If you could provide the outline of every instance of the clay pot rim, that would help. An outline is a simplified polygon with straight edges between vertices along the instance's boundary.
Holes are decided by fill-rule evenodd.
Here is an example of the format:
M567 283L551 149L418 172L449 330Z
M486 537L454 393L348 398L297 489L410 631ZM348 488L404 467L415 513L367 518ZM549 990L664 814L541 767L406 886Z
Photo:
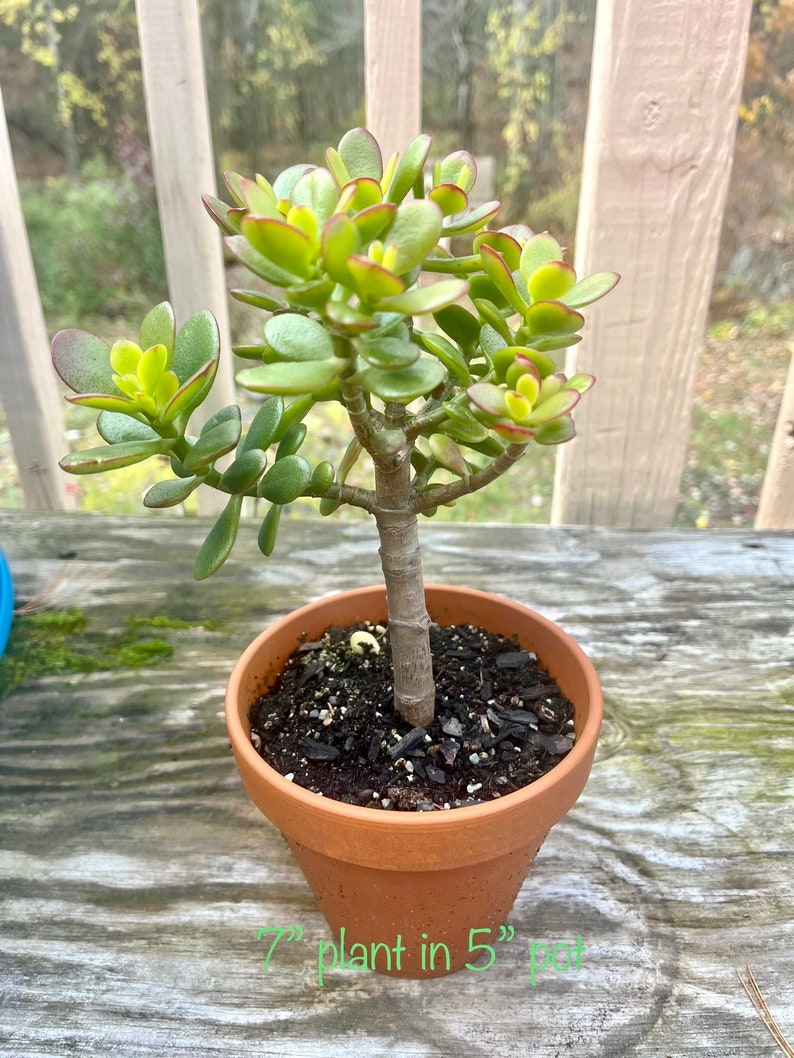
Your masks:
M573 638L557 624L525 605L495 593L455 585L425 583L425 593L452 592L473 599L495 599L504 606L531 613L536 622L548 632L563 639L568 649L576 658L584 674L590 698L588 716L571 752L550 771L529 785L493 801L439 812L382 812L320 796L288 780L262 758L252 746L238 707L239 685L250 658L259 651L262 641L295 619L296 615L340 595L385 596L384 585L372 585L324 595L274 621L253 640L239 657L230 676L225 699L225 713L228 732L235 750L264 783L283 796L327 817L330 826L334 820L372 825L376 815L379 826L409 829L443 828L454 821L458 823L485 821L521 804L542 796L579 767L583 760L594 752L603 717L603 702L600 682L591 661Z

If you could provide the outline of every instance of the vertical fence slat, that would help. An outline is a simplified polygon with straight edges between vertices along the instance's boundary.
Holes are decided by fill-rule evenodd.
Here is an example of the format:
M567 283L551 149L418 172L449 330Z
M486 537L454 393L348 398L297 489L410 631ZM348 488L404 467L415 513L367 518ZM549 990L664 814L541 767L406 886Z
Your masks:
M582 188L576 244L576 264L579 274L610 268L623 273L622 282L603 304L593 307L584 344L566 362L596 374L599 383L576 412L579 438L559 451L552 521L646 527L672 525L685 457L694 386L727 191L744 66L752 0L598 0Z
M755 522L755 529L794 529L794 355L792 355L772 443Z
M26 507L33 509L61 509L73 507L74 502L67 491L68 478L56 465L65 451L62 404L49 355L49 342L19 196L2 98L0 91L0 390Z
M421 0L365 0L365 89L367 126L381 145L386 160L396 149L402 151L421 130Z
M141 56L151 148L163 239L169 293L179 323L198 311L210 309L219 321L223 354L212 396L204 407L210 413L234 401L233 364L230 351L228 306L220 234L202 207L201 193L215 193L215 174L197 0L136 0Z

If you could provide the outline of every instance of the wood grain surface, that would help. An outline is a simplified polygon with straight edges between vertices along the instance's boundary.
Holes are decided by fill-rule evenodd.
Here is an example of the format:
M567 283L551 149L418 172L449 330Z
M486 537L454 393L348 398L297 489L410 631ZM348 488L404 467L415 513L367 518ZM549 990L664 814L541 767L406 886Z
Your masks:
M580 803L550 834L509 918L515 938L497 943L492 967L428 981L407 981L337 967L318 980L318 944L332 939L282 839L252 808L237 778L221 715L225 679L238 652L267 621L320 594L380 580L372 528L364 522L295 521L273 560L258 561L254 526L244 526L236 554L214 580L195 585L188 574L206 524L200 522L0 512L0 541L10 560L21 604L47 588L52 607L83 606L93 638L118 635L129 615L182 619L189 625L167 631L174 657L154 668L32 679L0 704L0 1056L14 1058L83 1055L146 1058L221 1056L471 1058L528 1056L770 1058L777 1053L733 972L748 962L781 1028L794 1037L794 851L794 534L727 532L685 533L474 525L423 525L426 579L493 589L533 606L571 631L594 660L604 683L607 719L593 774ZM582 937L581 969L531 971L532 945L573 945ZM281 937L265 970L267 927L301 927L301 938Z

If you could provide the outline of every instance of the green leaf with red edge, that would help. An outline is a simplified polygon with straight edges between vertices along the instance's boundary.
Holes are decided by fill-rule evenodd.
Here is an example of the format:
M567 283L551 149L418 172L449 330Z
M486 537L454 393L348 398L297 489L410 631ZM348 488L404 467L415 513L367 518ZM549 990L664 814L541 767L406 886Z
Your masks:
M280 214L278 207L278 201L271 187L267 182L264 187L258 181L243 177L240 183L240 191L249 214L270 218L278 218Z
M241 174L230 170L223 173L224 181L232 197L238 206L245 206L245 203L242 190L242 183L244 178Z
M528 425L539 425L569 414L574 407L579 402L581 395L578 391L563 389L537 406L526 421Z
M575 389L583 394L588 391L596 383L596 377L590 374L579 373L566 380L564 384L564 388L569 389Z
M469 387L466 392L472 403L487 415L497 418L505 416L507 408L503 389L491 383L485 382L478 382Z
M446 183L457 185L468 195L476 182L477 174L477 165L474 157L468 150L458 150L444 157L434 166L433 175L433 182L435 186Z
M359 340L356 344L356 348L359 354L369 366L386 370L404 369L417 361L420 355L420 348L412 342L395 338L383 337L370 340Z
M168 479L155 483L143 497L143 505L150 509L160 509L172 507L184 502L201 483L203 478L192 476L186 478Z
M354 289L364 303L375 304L386 298L402 293L406 287L403 281L396 275L370 259L359 255L352 255L347 262Z
M220 338L217 322L210 311L203 311L189 318L177 332L174 348L174 354L169 366L182 385L213 361L217 363L220 353Z
M546 301L563 300L565 295L569 293L576 284L576 274L574 269L567 263L560 261L551 261L539 266L526 280L529 293L533 301Z
M495 309L508 309L509 302L489 276L483 273L473 274L469 280L470 288L470 297L476 304L480 301L488 301Z
M355 308L343 302L335 302L331 301L325 307L325 316L333 324L335 329L345 334L354 336L367 332L378 330L380 326L378 319Z
M494 231L486 230L476 235L471 243L474 250L477 254L482 246L489 246L503 257L509 270L513 272L519 267L521 252L521 245L511 236L503 231Z
M560 299L573 308L580 308L597 301L611 291L618 282L620 278L619 274L614 272L603 272L593 274L581 280Z
M332 147L327 147L325 155L326 166L332 174L340 187L344 187L351 180L351 176L337 150Z
M512 274L502 256L489 245L482 245L479 252L485 272L502 295L512 307L523 314L529 307L518 290Z
M260 278L280 287L287 287L293 284L298 284L302 281L302 277L289 272L275 264L254 248L244 235L228 236L225 240L225 244L234 257L249 270Z
M299 163L289 167L281 173L278 176L273 183L273 189L279 202L291 200L292 192L297 182L304 176L313 170L316 167L310 163Z
M194 563L193 574L196 580L206 579L220 568L231 552L237 535L243 499L242 495L231 496L227 505L213 526L201 547Z
M351 181L343 187L339 201L338 209L360 211L382 203L382 192L379 181L368 177L362 177Z
M127 414L102 410L97 418L97 429L102 439L111 445L130 441L155 440L160 436L147 424L132 418Z
M383 261L384 266L396 275L403 275L415 267L420 266L436 245L441 234L442 216L439 206L427 199L409 201L398 207L395 217L386 237Z
M465 480L469 478L471 471L458 445L448 435L441 433L434 433L428 439L431 453L440 465Z
M493 424L492 429L502 438L511 443L524 444L528 443L535 438L535 431L529 427L524 425L520 425L509 420L501 420Z
M524 327L531 336L561 336L576 333L584 323L584 317L578 312L559 301L540 301L530 306L524 315ZM534 344L531 340L528 344Z
M139 343L141 350L145 351L154 346L160 344L165 347L170 357L174 350L176 329L174 312L170 302L164 301L156 306L147 313L141 325Z
M505 381L507 385L512 388L517 388L517 382L524 375L531 375L540 384L543 377L536 363L521 350L516 353L512 362L507 368L505 375Z
M271 261L276 262L290 273L303 279L309 278L312 272L314 248L311 239L303 232L283 220L249 215L243 220L242 229L245 237L256 251Z
M377 306L380 311L395 311L408 315L431 313L454 303L468 292L468 283L464 280L453 279L430 284L426 287L416 288L395 296L383 299Z
M311 208L316 215L321 228L332 215L336 208L340 193L340 189L330 171L321 167L316 167L296 181L289 197L291 205L305 205Z
M238 384L251 391L286 395L313 393L323 389L337 379L346 366L346 360L336 359L306 362L281 362L245 369L237 374L236 379Z
M570 335L557 337L551 336L538 336L531 338L531 344L533 349L543 353L556 351L568 348L582 341L582 337L579 333Z
M360 373L360 382L367 391L386 401L395 401L406 404L418 397L426 396L444 381L445 371L441 364L437 361L428 357L421 357L410 366L397 371L383 370L369 367Z
M444 237L466 234L481 230L497 214L501 206L500 202L493 200L472 208L458 216L445 222L443 230Z
M332 278L326 275L305 283L290 286L286 292L286 299L291 308L303 311L320 311L334 292L336 285Z
M444 183L431 188L428 197L439 205L445 218L461 212L468 206L468 198L465 192L455 184L449 183Z
M73 404L98 410L122 414L126 416L135 416L140 413L140 408L136 402L127 397L102 394L80 394L78 395L66 395L66 400Z
M70 454L60 461L59 465L66 472L79 475L98 473L130 466L156 455L168 452L174 441L159 439L155 440L138 440L93 448Z
M114 370L109 361L110 347L97 336L85 331L76 329L67 329L57 332L53 339L51 348L54 367L61 379L75 392L81 394L118 394L119 392L113 380Z
M417 178L423 171L429 152L432 140L430 136L421 133L407 147L399 160L385 197L388 202L400 203L412 188Z
M344 134L338 146L338 153L347 171L351 177L370 177L380 181L383 174L383 161L380 147L374 136L365 128L357 127Z
M332 338L319 322L299 313L284 313L273 317L265 324L264 337L268 344L286 361L322 361L334 357L334 347Z
M564 252L557 240L547 233L542 233L534 236L526 242L522 250L519 268L524 279L528 283L534 271L542 265L552 261L561 261Z
M511 331L496 305L489 298L471 297L484 324L488 326L502 338L507 345L512 345L514 341ZM481 337L481 347L485 350ZM475 291L471 291L472 296Z
M555 445L567 442L575 436L575 428L571 416L567 415L541 425L535 428L535 439L537 443L544 445Z
M352 219L360 238L362 246L368 244L373 240L382 236L392 223L397 211L397 206L392 203L383 202L367 208L356 214Z
M442 428L455 440L468 445L480 443L486 440L488 436L488 429L476 419L469 409L457 403L453 400L443 402L443 406L449 417Z
M178 415L191 412L200 404L212 386L217 371L218 363L217 358L205 365L183 384L167 405L161 416L164 421L171 421Z
M243 303L271 312L283 310L284 305L281 301L262 291L246 289L234 289L230 292L232 298Z
M343 213L336 213L326 222L322 230L321 241L324 267L329 276L336 282L344 286L349 286L351 279L348 267L348 261L351 256L359 252L362 246L362 240L358 229L351 218Z

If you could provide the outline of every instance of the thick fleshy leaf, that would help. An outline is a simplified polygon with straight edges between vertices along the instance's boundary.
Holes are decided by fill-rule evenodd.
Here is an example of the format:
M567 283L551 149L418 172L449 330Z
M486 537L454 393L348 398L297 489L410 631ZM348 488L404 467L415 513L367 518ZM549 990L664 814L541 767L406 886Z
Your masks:
M485 272L497 288L500 293L515 310L523 314L528 306L521 294L518 290L512 274L505 261L498 252L488 245L483 245L480 249L480 254Z
M311 239L302 231L290 225L285 220L254 216L248 216L243 220L242 229L245 237L257 251L272 262L278 262L278 267L283 268L291 274L306 279L312 274L314 250Z
M440 433L434 433L429 438L429 446L434 457L439 464L465 480L470 476L470 469L458 445L447 435Z
M562 260L563 251L556 239L547 233L542 233L532 237L523 247L520 263L520 271L527 284L535 270L545 263Z
M340 187L344 187L350 180L351 176L337 150L332 147L327 147L325 154L326 165Z
M316 215L312 209L305 205L297 205L291 207L286 216L286 223L301 232L311 240L312 244L316 243L319 233L319 223Z
M430 284L426 287L416 288L395 296L384 299L379 303L378 308L383 311L397 311L405 315L432 313L456 302L468 292L468 283L464 280L452 279Z
M184 383L168 403L161 416L164 421L171 421L179 414L188 413L200 404L212 386L218 368L218 359L209 362Z
M339 198L340 190L331 172L325 168L317 167L304 175L296 182L290 195L290 204L295 205L306 205L314 211L321 228L334 212Z
M369 366L389 370L399 369L407 367L414 363L420 356L420 349L415 343L394 338L385 337L372 340L362 340L356 343L357 351Z
M272 504L269 508L261 524L257 540L259 549L265 557L269 557L272 553L275 547L282 507L277 504Z
M256 449L267 449L274 439L284 413L284 402L280 396L271 396L263 402L250 424L240 446L240 453Z
M345 133L338 146L338 153L351 177L370 177L380 181L383 174L383 165L381 149L376 139L366 128L357 127Z
M530 390L537 394L543 380L539 369L532 359L520 352L516 355L506 371L504 380L509 388L518 388L518 382L522 377L527 375L534 379L538 388ZM552 374L546 377L553 377Z
M445 431L454 439L469 445L475 443L484 441L488 436L488 431L472 414L468 409L450 400L443 403L448 415L448 419L444 426Z
M521 245L511 236L504 231L488 231L479 232L473 240L472 245L475 252L479 252L480 248L486 245L490 247L501 255L512 274L519 267L521 252Z
M583 394L588 391L595 384L596 380L595 375L580 373L573 376L564 383L564 388L569 389L574 389Z
M286 361L318 361L330 359L334 354L333 340L319 322L297 313L284 313L273 317L266 324L264 330L265 341Z
M444 216L450 216L461 212L468 206L468 199L466 193L457 185L449 183L444 183L432 188L429 193L428 197L439 205Z
M133 465L153 456L169 451L172 442L159 439L150 441L133 441L93 448L70 454L60 461L59 465L64 471L74 474L90 474L108 471Z
M233 494L244 493L254 485L264 473L267 463L267 455L260 449L252 449L239 455L222 475L219 485L221 489Z
M544 445L554 445L564 443L572 439L575 435L575 428L571 416L564 416L539 426L535 430L535 439L537 443Z
M237 356L244 359L259 361L275 360L275 355L269 346L261 344L247 346L232 346L232 352Z
M169 508L183 503L202 482L202 478L192 476L185 478L168 479L158 482L149 489L143 498L143 504L148 508L154 509Z
M568 348L581 342L582 336L578 334L573 334L558 337L550 336L531 337L531 344L533 349L543 353L548 352L552 352Z
M306 311L320 311L334 292L336 285L333 279L327 276L322 276L321 278L297 285L290 286L286 292L286 297L290 307L296 309Z
M269 312L274 312L282 310L284 306L282 302L268 294L261 291L245 289L235 289L230 292L232 298L243 303L251 305Z
M579 391L563 389L557 393L541 403L533 410L527 421L527 425L539 425L553 420L569 413L578 402L581 396Z
M297 453L302 445L308 433L308 428L304 422L299 421L291 424L280 440L276 453L276 460L280 460L289 455L293 455Z
M183 466L189 471L193 471L210 464L236 447L241 435L241 425L238 419L228 419L218 423L199 438L182 460Z
M364 303L375 304L386 298L402 293L406 287L403 281L396 275L370 259L359 255L354 255L349 258L347 263L355 291Z
M202 545L194 563L193 573L195 580L203 580L217 571L231 553L237 535L243 499L241 495L231 497L226 507L219 517Z
M392 371L369 368L361 373L361 380L363 387L376 396L387 401L393 400L402 403L407 403L418 397L427 395L443 381L445 373L444 368L436 361L427 357L421 357L413 365L398 371Z
M421 264L432 251L441 235L442 214L438 205L428 200L421 199L407 202L399 207L385 241L386 245L383 262L384 266L397 275L402 275Z
M110 445L134 441L149 441L158 439L158 434L148 425L130 417L126 414L102 410L98 416L96 426L101 437Z
M577 332L584 323L584 318L581 314L558 301L546 301L533 304L524 315L524 326L531 335L548 336L554 336L571 334Z
M480 336L481 324L474 315L460 305L451 305L434 313L433 317L437 325L455 342L463 348L472 347L476 344Z
M258 488L258 494L276 504L282 505L292 502L306 490L311 480L312 470L306 459L299 455L292 454L284 457L273 464L262 479Z
M482 301L490 302L493 307L499 310L509 309L512 316L515 312L514 308L489 276L484 273L478 273L471 276L469 280L470 289L469 294L475 305Z
M522 444L530 443L535 436L535 432L527 426L517 424L509 420L500 420L493 425L493 430L502 438L511 443Z
M85 331L74 329L60 330L54 337L51 346L53 364L61 379L75 392L81 394L119 394L113 379L114 372L109 359L109 347L102 339Z
M332 464L328 461L322 461L314 468L310 482L310 488L313 494L320 494L326 492L334 480L334 469Z
M335 359L307 362L283 362L270 364L242 370L236 377L238 384L251 391L286 395L310 393L323 389L335 380L346 366L346 360Z
M527 420L532 410L532 402L521 394L513 390L505 390L504 398L508 416L513 422L522 423Z
M448 237L480 231L498 212L502 203L493 200L470 209L446 222L443 229L443 236Z
M466 386L470 384L472 380L465 358L458 348L446 339L443 335L428 333L417 333L416 336L426 350L438 359L444 366L456 379L459 384Z
M560 299L572 308L579 308L590 304L598 300L611 291L618 282L620 278L619 274L614 272L604 272L593 274L582 279Z
M361 249L362 241L358 230L352 220L345 213L335 213L323 226L321 240L324 268L334 281L344 286L350 286L350 274L348 268L348 259Z
M369 207L356 214L352 219L360 238L362 245L366 245L373 240L383 235L391 224L397 212L397 205L383 202Z
M202 202L208 214L223 232L228 235L238 234L240 230L239 218L234 217L233 212L226 203L212 195L204 194L202 198Z
M159 344L147 349L141 357L138 366L138 376L145 393L153 395L156 390L167 364L168 358L168 352L163 344Z
M285 287L301 282L301 277L289 272L273 263L251 245L246 237L241 235L227 237L224 241L231 254L252 273L276 286Z
M169 366L179 380L180 384L184 384L212 361L217 361L220 351L220 340L218 326L212 314L208 310L190 317L179 330L176 336L174 354Z
M477 166L474 156L467 150L458 150L446 156L434 166L433 181L435 185L446 183L457 185L467 194L475 184L477 176Z
M325 313L327 318L334 326L338 330L348 335L356 335L377 330L380 326L377 318L360 311L343 302L331 301L325 307Z
M529 277L526 282L529 293L533 301L546 301L561 300L576 284L576 274L573 268L565 262L559 261L552 261L539 266Z
M553 360L543 355L543 353L533 349L523 348L516 358L519 363L524 359L531 361L537 369L542 380L556 371L556 365Z
M537 374L525 373L518 378L515 384L515 390L518 394L529 402L530 407L533 406L538 399L541 389L541 382Z
M204 437L217 426L224 422L231 421L241 424L241 412L239 406L235 405L228 405L216 412L205 422L200 431L199 437Z
M240 190L246 207L249 213L261 217L276 218L280 216L277 198L268 182L263 187L258 181L243 177L240 183Z
M503 336L490 323L486 323L481 326L479 337L480 347L485 355L493 357L498 350L508 347Z
M506 415L505 391L498 386L487 382L480 382L472 385L466 391L469 398L475 406L488 415L498 418Z
M344 210L362 211L382 203L382 192L379 180L367 177L362 177L351 181L343 187L337 206L337 211Z
M161 343L166 349L170 358L174 350L176 328L173 308L169 302L165 301L152 308L144 319L141 325L139 343L142 350L146 350Z
M141 409L136 401L121 395L117 396L98 394L81 394L79 395L67 395L66 399L72 404L97 410L126 415L136 415Z
M503 339L504 344L511 345L515 342L511 331L496 305L488 299L477 297L471 298L482 320Z
M315 166L309 163L299 163L289 167L280 174L273 183L273 189L279 201L291 200L292 192L295 185L302 177L313 170Z
M232 197L238 206L245 206L242 188L244 178L239 173L230 170L224 171L223 175L224 181Z
M421 134L408 145L399 161L385 197L388 202L400 203L412 188L417 178L422 172L428 156L431 144L431 137L425 134Z

